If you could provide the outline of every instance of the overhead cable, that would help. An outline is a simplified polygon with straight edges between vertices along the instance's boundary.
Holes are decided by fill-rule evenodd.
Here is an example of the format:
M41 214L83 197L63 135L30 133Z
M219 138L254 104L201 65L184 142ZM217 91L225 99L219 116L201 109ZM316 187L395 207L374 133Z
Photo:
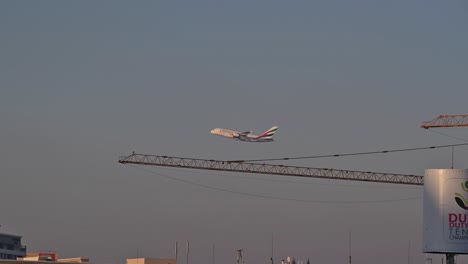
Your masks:
M463 138L457 137L447 134L443 133L439 131L437 131L433 129L429 129L431 128L427 129L428 130L434 133L442 135L453 139L460 140L466 142L468 142L468 140Z
M400 152L404 152L415 151L435 149L462 146L468 145L468 143L462 143L458 144L441 145L424 147L411 148L399 149L387 150L377 151L361 152L349 153L333 154L321 155L305 156L293 157L273 158L257 159L235 160L231 160L228 162L251 162L272 161L293 160L306 159L329 158L337 157L354 156L364 155L381 154Z
M133 168L137 169L165 178L197 186L213 190L235 194L246 196L268 199L280 200L284 201L303 202L309 203L332 204L362 204L381 203L396 202L422 199L421 196L395 199L372 200L350 201L339 201L317 200L310 200L291 198L285 198L274 196L269 195L257 194L250 193L237 191L206 185L183 179L171 176L166 175L132 165L127 165Z

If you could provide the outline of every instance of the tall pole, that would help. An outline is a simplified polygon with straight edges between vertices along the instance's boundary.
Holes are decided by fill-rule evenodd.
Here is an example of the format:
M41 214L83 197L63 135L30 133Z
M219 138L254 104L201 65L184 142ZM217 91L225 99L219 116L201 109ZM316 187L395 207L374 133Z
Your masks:
M352 262L351 253L351 229L349 232L349 264L353 263Z
M430 264L432 264L432 258L433 257L429 258L427 253L425 253L425 256L426 262L424 263L429 264L428 262L430 261Z
M215 260L215 245L213 242L212 251L212 264L214 264Z
M407 259L408 257L407 261L409 261L406 263L410 264L410 241L409 239L408 248L408 254Z
M272 233L271 246L271 261L273 264L274 250L274 237Z
M451 169L455 168L454 167L454 147L453 145L451 149L452 151L452 160Z
M455 264L455 254L451 253L447 253L446 256L446 264Z
M187 239L186 246L186 264L190 263L189 262L189 242Z
M240 264L244 264L243 250L241 249L237 250L236 249L237 255L237 263Z
M176 241L175 244L175 254L176 264L178 260L178 241Z

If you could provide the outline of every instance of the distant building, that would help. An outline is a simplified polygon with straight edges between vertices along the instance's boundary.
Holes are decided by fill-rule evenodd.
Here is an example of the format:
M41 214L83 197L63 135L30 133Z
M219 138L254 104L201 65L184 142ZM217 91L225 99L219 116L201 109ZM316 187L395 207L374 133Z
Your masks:
M42 261L57 261L58 257L57 253L53 252L28 252L25 258L17 258L17 260L21 260Z
M26 255L26 246L22 245L21 242L21 236L6 234L0 233L0 259L7 259L16 260L16 258L21 257L25 257Z
M83 263L92 264L89 262L85 262L87 261L82 262L83 258L75 258L73 259L58 259L57 261L45 260L9 260L11 259L5 260L0 260L0 264L72 264Z
M74 258L58 258L58 254L55 252L38 252L36 253L29 253L24 257L19 257L15 260L9 259L3 259L5 260L0 259L0 264L76 264L78 263L91 264L89 258L78 257Z
M133 259L127 259L127 264L177 264L177 262L175 258L137 258Z
M32 252L28 253L27 253L26 257L22 258L17 258L17 261L33 261L40 262L47 261L50 263L62 262L63 263L90 263L90 259L85 257L65 258L58 258L58 254L55 252L38 252L30 253Z

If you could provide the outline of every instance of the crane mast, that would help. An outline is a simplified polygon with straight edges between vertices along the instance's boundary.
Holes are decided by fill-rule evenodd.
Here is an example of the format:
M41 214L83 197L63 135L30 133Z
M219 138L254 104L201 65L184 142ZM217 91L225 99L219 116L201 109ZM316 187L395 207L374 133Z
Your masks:
M462 115L441 115L428 122L424 122L421 126L421 128L427 129L431 128L452 127L464 127L468 126L468 117L467 113Z
M141 154L137 154L133 153L132 155L120 157L118 162L122 164L131 164L152 166L167 167L183 168L205 170L211 170L233 172L289 176L313 178L358 181L384 183L412 185L423 185L424 181L424 176L401 174L362 171L345 170L328 168L320 168L304 167L281 165L235 161L211 160L175 157Z

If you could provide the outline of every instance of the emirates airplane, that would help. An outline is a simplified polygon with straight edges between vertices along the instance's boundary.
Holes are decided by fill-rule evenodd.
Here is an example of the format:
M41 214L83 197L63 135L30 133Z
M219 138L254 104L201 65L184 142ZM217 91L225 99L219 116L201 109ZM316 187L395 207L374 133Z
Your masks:
M269 129L262 134L260 135L256 135L252 134L251 135L252 131L248 131L242 132L235 131L221 128L216 128L212 130L211 129L211 134L217 135L237 140L249 142L269 142L273 141L273 136L279 128L277 126L273 126L273 127Z

